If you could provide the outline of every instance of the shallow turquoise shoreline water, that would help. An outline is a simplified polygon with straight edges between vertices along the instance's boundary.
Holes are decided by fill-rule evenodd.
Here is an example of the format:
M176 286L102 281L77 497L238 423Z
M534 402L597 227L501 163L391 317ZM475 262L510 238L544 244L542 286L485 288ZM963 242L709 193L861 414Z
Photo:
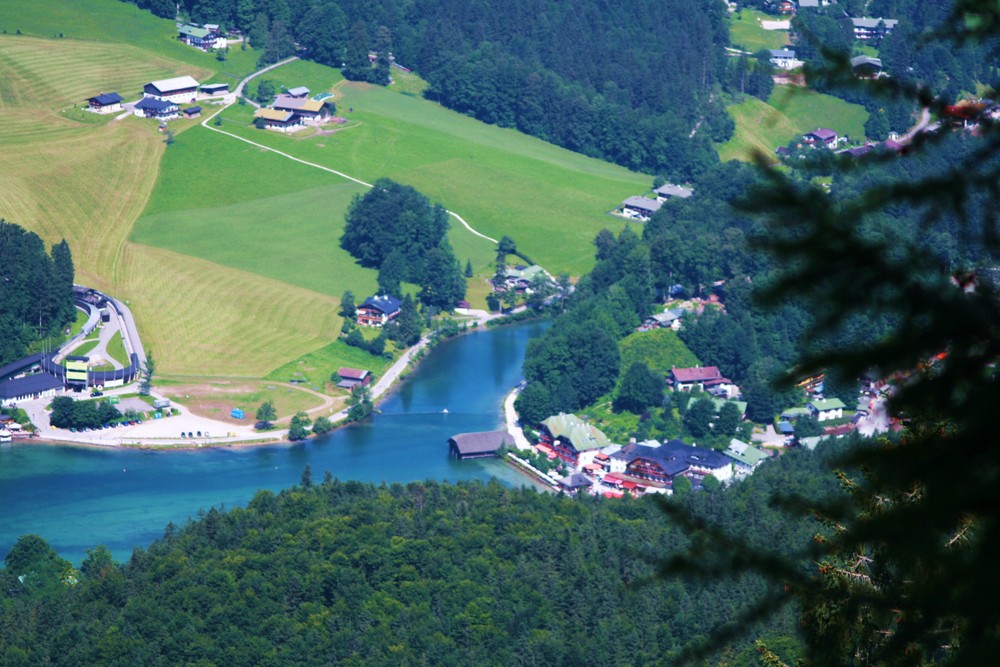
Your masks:
M167 452L136 450L109 450L48 445L18 445L0 450L0 554L5 554L20 534L39 533L64 557L79 563L87 549L99 544L107 545L119 560L127 559L135 546L144 546L161 535L168 521L181 524L204 508L245 504L259 489L281 490L298 482L307 463L318 481L328 469L338 479L393 483L430 479L452 481L497 477L506 484L527 484L526 480L496 460L456 461L448 457L447 437L455 433L495 429L503 423L502 399L520 379L526 342L546 329L548 322L531 322L457 337L436 347L402 386L381 405L381 413L369 420L302 443L249 448Z

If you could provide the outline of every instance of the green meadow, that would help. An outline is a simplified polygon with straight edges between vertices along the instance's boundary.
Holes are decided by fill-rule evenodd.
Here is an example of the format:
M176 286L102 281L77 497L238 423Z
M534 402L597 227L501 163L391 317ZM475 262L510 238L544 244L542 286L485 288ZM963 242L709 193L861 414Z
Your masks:
M739 11L729 15L729 26L730 40L734 47L740 47L747 51L754 52L763 49L771 50L780 48L787 44L789 39L789 32L785 30L765 30L761 25L761 20L768 20L773 21L786 20L790 17L772 16L756 10L744 8Z
M304 380L307 386L323 390L331 375L341 367L360 368L372 371L376 377L381 377L392 363L388 360L374 356L365 351L348 345L342 340L338 339L323 347L308 353L297 359L281 366L269 373L264 379L288 383L290 379Z
M721 159L750 160L755 150L773 158L775 149L786 144L797 136L820 127L827 127L856 141L864 139L864 125L869 113L860 105L849 103L844 100L796 86L776 86L767 103L747 95L744 100L728 108L737 126L734 137L727 142L716 145Z
M309 61L298 60L270 71L252 80L247 86L244 92L245 96L255 99L258 86L261 81L269 80L275 83L276 89L280 92L282 88L291 88L301 86L309 87L311 96L330 91L338 82L343 81L343 77L338 70Z
M225 130L314 163L330 167L371 183L384 176L415 187L463 217L474 229L494 238L509 234L524 252L553 273L565 271L579 276L593 264L593 239L604 226L618 231L625 223L605 215L626 197L648 190L652 178L559 148L512 130L489 126L425 100L368 85L345 82L336 86L335 104L349 124L328 134L311 133L305 138L258 130L250 125L251 108L234 106L223 113ZM460 259L471 258L477 269L489 263L492 252L490 244L456 226L450 238Z

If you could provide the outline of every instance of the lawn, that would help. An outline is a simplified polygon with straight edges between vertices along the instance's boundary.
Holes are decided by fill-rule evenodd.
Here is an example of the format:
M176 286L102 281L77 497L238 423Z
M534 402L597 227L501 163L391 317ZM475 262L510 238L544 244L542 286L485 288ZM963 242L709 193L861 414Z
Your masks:
M186 407L198 415L233 424L254 424L256 411L262 403L269 400L273 403L280 420L286 419L297 412L314 409L322 405L324 399L312 393L287 384L219 380L187 384L172 385L164 389L164 393L170 400ZM243 420L234 419L230 415L232 408L242 408L246 414Z
M784 20L788 18L770 15L754 10L745 8L729 16L729 26L730 40L734 47L740 47L747 51L754 52L763 49L773 50L781 48L788 43L789 35L788 31L769 31L761 27L761 20L769 20L773 21Z
M125 366L129 363L128 355L124 345L123 339L120 331L114 334L108 343L106 349L107 355Z
M336 389L329 382L332 373L343 367L366 369L372 371L378 379L392 364L391 360L374 356L363 350L348 345L342 340L338 339L327 345L308 353L295 360L276 368L265 376L265 379L280 382L288 382L292 379L304 380L306 386L318 391L331 390L342 394L342 390Z
M339 170L368 182L384 176L412 185L465 218L472 227L493 238L509 234L525 252L553 273L564 271L578 275L593 266L593 237L610 223L604 214L627 196L649 189L649 177L558 148L512 130L489 126L425 100L368 85L348 82L337 87L338 113L344 114L354 125L331 134L302 140L237 124L247 122L250 113L245 107L228 109L224 115L235 122L224 124L224 129L307 160ZM470 258L477 267L489 263L492 246L459 228L450 238L460 260ZM559 233L559 243L553 243L553 233Z
M775 148L785 145L797 136L819 127L828 127L857 141L864 137L864 125L869 113L860 105L848 103L838 98L795 86L777 86L767 103L750 96L728 108L736 124L736 132L731 141L716 145L722 160L750 160L754 150L773 157Z
M252 80L245 91L247 97L255 99L258 85L261 81L270 80L276 85L276 89L280 92L282 87L286 89L301 86L309 87L311 96L330 91L343 78L339 70L321 65L310 61L299 60L280 67ZM337 98L332 98L335 103Z

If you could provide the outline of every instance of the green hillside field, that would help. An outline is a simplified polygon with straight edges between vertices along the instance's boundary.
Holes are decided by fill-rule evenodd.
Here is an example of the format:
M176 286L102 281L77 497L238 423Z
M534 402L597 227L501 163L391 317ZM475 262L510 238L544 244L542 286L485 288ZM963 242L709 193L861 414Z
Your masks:
M734 159L749 161L755 150L773 157L775 148L785 145L797 136L820 127L828 127L855 140L864 139L864 125L869 113L860 105L849 103L838 98L795 86L776 86L767 103L749 95L728 109L737 125L733 139L716 146L722 160Z
M729 26L730 40L734 47L739 47L752 53L762 49L772 50L781 48L788 43L790 33L786 30L765 30L761 25L761 20L779 21L788 19L789 17L776 16L746 8L729 16Z
M0 215L38 232L49 244L66 237L72 247L80 280L111 291L131 303L147 347L155 350L161 374L260 378L312 351L327 350L341 328L336 309L341 292L351 288L360 298L375 288L375 272L358 267L337 245L347 205L364 187L186 121L171 123L176 138L168 147L154 122L130 117L119 120L79 112L87 96L114 89L133 100L146 80L189 74L202 81L237 79L237 69L252 70L253 52L234 49L227 63L175 42L173 24L115 0L11 0L0 19L0 103L0 145L9 159L0 164ZM510 130L488 126L415 96L422 83L414 76L390 90L344 82L337 70L299 61L266 75L282 85L307 85L316 93L329 88L348 124L291 137L251 127L252 107L235 105L223 114L221 129L371 182L384 175L417 187L489 236L512 235L521 249L552 272L584 273L593 264L592 238L605 226L618 230L625 224L605 214L624 198L648 189L649 177L578 155ZM492 272L493 245L454 223L450 238L460 262L470 259L481 276Z

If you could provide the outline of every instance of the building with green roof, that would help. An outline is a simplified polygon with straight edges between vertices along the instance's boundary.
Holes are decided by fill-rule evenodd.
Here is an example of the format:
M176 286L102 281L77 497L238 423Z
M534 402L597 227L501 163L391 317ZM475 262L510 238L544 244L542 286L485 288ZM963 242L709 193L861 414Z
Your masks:
M549 417L540 424L540 440L554 451L560 459L577 468L593 463L595 455L605 448L612 447L613 444L603 432L574 414L561 414Z
M846 406L840 398L832 398L828 399L822 399L810 401L806 406L812 414L816 416L818 421L825 421L835 419L839 419L843 417L843 412Z
M768 458L768 454L762 450L737 439L732 439L729 446L723 453L736 462L737 469L748 472L753 470Z

